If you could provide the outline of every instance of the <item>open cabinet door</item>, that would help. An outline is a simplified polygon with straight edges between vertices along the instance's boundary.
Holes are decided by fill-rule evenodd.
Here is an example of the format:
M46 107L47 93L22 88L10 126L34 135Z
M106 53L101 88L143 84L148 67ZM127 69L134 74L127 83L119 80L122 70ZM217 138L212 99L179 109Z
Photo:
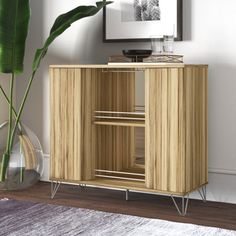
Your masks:
M208 183L208 166L207 161L208 157L207 146L207 66L194 66L190 65L183 68L167 68L147 69L145 76L146 96L145 100L146 108L146 134L145 139L146 147L146 187L162 191L183 194L190 192Z
M183 68L160 68L156 69L147 69L145 78L146 96L145 102L146 104L146 180L146 187L162 191L181 193L185 191L185 134L183 129L184 125L183 88Z
M54 68L50 68L50 75L50 115L51 119L50 136L51 143L50 144L50 179L69 180L82 180L82 161L81 157L82 149L81 143L82 137L82 111L81 106L82 102L81 89L82 84L81 81L81 69Z

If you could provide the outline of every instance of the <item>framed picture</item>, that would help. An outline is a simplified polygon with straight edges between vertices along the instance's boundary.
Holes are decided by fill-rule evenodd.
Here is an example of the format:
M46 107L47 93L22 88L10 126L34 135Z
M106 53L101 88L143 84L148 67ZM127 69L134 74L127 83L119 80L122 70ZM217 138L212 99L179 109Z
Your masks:
M180 41L182 40L182 0L114 0L114 2L106 7L103 12L104 42L117 42L140 41L149 41L152 36L157 36L161 38L165 35L175 35L175 40Z

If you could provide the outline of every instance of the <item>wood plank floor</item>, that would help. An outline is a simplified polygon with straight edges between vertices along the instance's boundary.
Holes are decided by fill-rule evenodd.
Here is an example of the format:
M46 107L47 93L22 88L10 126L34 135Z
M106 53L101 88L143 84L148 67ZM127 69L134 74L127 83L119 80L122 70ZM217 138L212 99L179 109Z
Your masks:
M223 203L211 202L203 203L202 201L194 200L190 200L187 216L183 217L179 216L171 199L168 197L139 193L130 192L130 201L125 201L125 192L119 191L87 187L85 188L81 188L77 186L67 185L61 185L61 186L54 200L50 200L50 183L40 182L38 184L28 190L20 191L14 191L10 192L6 191L0 191L0 198L7 198L12 199L46 203L63 205L104 211L153 218L173 221L177 222L190 223L208 226L220 227L222 228L236 230L236 205Z

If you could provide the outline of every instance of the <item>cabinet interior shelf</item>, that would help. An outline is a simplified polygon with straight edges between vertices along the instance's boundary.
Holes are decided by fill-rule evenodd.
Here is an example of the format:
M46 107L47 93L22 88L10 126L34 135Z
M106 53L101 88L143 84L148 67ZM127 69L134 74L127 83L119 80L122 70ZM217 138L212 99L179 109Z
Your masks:
M122 171L113 171L109 170L95 169L95 177L103 178L108 179L126 180L141 182L145 182L145 174L143 173L138 173Z
M134 127L145 127L145 122L143 121L129 121L113 120L108 120L104 121L98 120L100 121L96 121L92 122L96 125L100 125L113 126L117 126Z
M98 125L102 125L121 126L142 127L145 127L145 112L140 112L142 111L136 112L128 112L108 111L95 111L94 114L94 124Z

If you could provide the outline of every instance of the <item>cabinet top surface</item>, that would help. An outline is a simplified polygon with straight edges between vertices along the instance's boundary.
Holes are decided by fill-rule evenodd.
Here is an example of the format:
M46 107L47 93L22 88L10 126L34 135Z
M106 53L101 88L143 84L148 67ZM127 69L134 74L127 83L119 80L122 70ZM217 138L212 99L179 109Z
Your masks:
M182 68L190 66L195 66L208 67L208 65L204 64L193 64L175 63L111 63L109 64L91 64L65 65L50 65L50 68L79 68L77 69L84 68L108 68L106 69L113 68Z

